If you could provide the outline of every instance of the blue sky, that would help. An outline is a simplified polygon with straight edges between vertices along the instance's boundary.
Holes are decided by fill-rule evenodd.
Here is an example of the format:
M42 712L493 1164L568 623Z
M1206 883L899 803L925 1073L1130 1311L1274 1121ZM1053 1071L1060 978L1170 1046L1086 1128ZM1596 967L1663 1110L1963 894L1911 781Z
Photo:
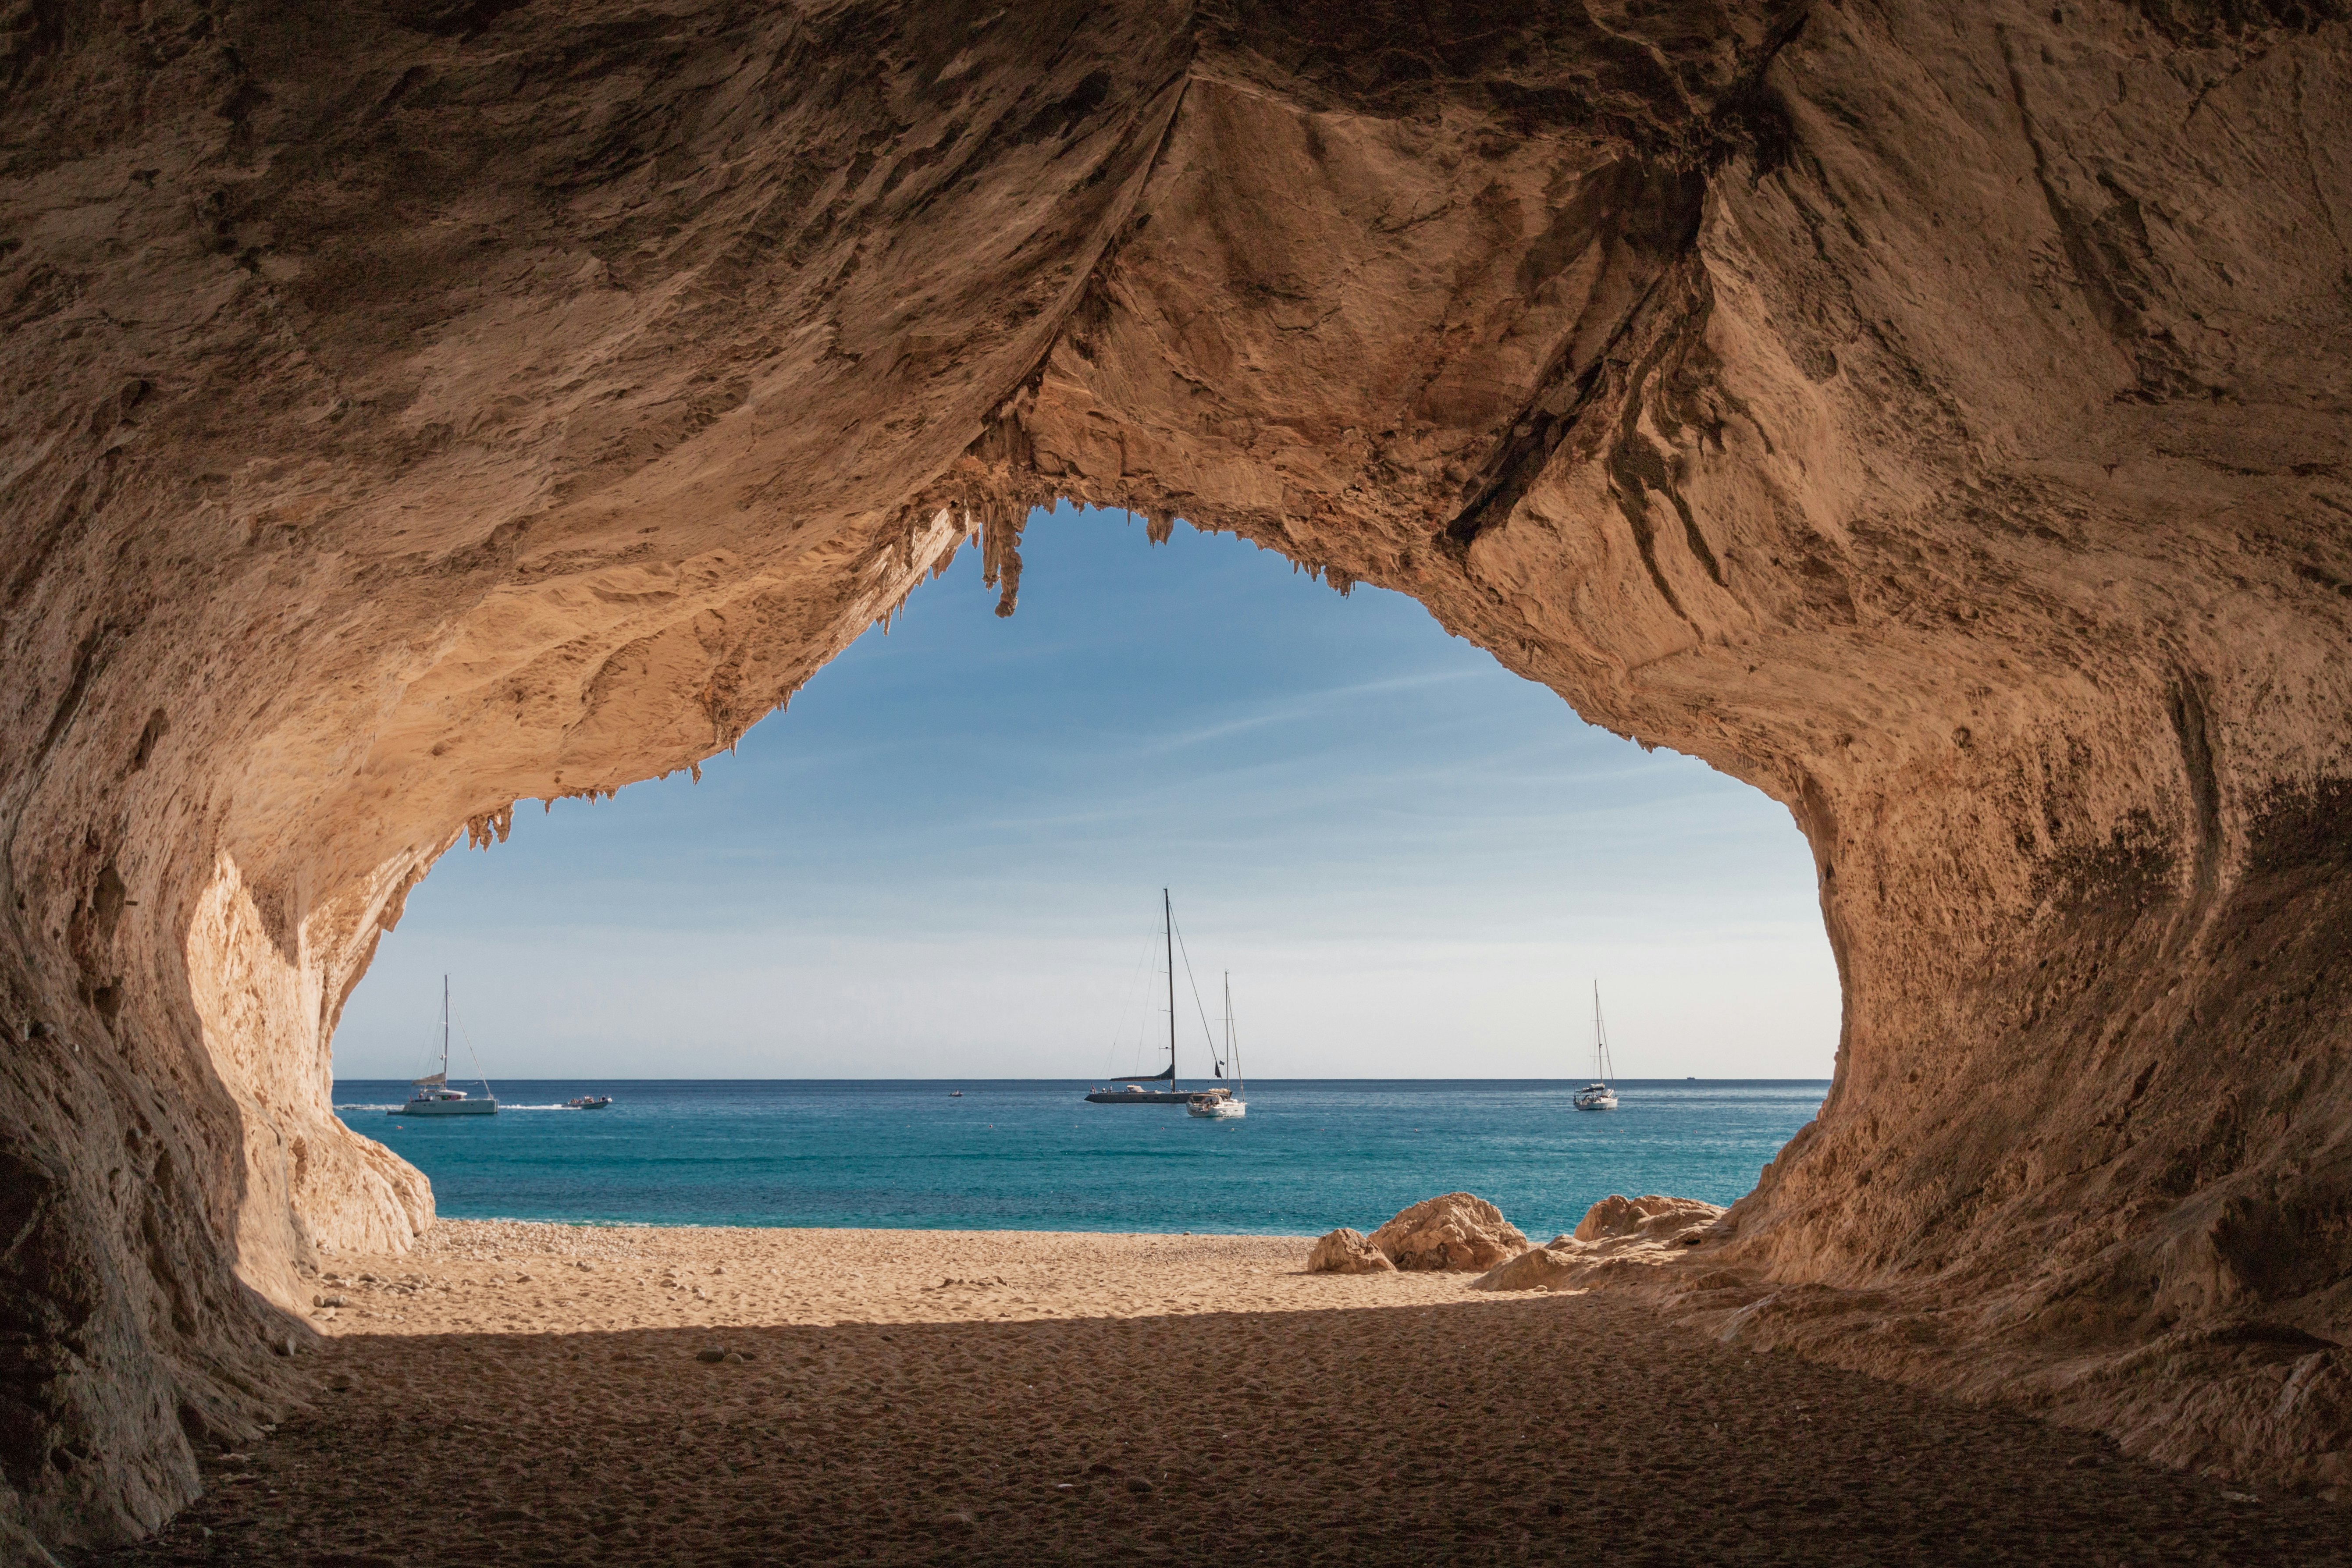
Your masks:
M1055 1077L1094 1079L1164 1062L1156 975L1160 888L1168 884L1209 1013L1221 972L1231 970L1246 1069L1263 1077L1576 1077L1589 1066L1590 984L1599 978L1622 1076L1827 1077L1840 1010L1807 848L1782 806L1684 756L1642 749L1582 723L1554 693L1512 676L1404 597L1361 586L1344 598L1270 552L1184 529L1158 549L1119 514L1063 511L1031 521L1019 614L1000 621L972 552L915 595L888 636L869 632L703 775L641 784L607 801L520 805L511 840L487 852L452 850L417 889L347 1009L335 1048L341 1077L406 1077L422 1070L445 969L487 1072L498 1077ZM1187 1069L1203 1055L1185 994Z

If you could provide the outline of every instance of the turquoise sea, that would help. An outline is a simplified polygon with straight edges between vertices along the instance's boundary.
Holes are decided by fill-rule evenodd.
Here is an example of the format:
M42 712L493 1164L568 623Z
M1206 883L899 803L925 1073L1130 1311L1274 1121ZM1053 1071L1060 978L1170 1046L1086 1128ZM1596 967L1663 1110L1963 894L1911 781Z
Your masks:
M348 1124L393 1148L432 1179L439 1213L448 1217L754 1226L1317 1234L1345 1224L1367 1230L1415 1200L1454 1189L1485 1195L1538 1240L1570 1228L1601 1196L1659 1192L1727 1204L1752 1188L1760 1167L1817 1111L1826 1081L1621 1081L1618 1111L1579 1113L1569 1101L1579 1084L1558 1080L1269 1081L1249 1085L1246 1119L1213 1121L1188 1117L1181 1106L1091 1106L1085 1083L1045 1081L514 1081L493 1084L503 1109L497 1117L421 1120L385 1114L406 1098L406 1082L344 1079L335 1083L335 1107ZM562 1110L562 1100L593 1091L615 1096L610 1110Z

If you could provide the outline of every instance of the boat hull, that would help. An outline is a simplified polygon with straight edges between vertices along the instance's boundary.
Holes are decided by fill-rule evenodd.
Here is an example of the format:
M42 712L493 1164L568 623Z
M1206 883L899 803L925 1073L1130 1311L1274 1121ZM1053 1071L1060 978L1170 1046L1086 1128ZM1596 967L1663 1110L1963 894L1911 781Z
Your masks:
M1101 1104L1166 1104L1183 1105L1189 1103L1194 1091L1146 1090L1142 1091L1095 1091L1085 1097L1087 1102Z
M411 1101L400 1110L391 1111L390 1115L406 1117L436 1117L493 1115L499 1110L496 1100L467 1100L458 1101Z

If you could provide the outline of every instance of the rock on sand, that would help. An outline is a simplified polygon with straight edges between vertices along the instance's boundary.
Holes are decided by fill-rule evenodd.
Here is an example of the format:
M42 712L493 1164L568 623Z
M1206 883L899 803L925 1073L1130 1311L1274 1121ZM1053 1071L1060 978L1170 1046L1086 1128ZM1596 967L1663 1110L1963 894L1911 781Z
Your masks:
M1368 1241L1402 1270L1483 1271L1528 1247L1527 1237L1508 1223L1496 1205L1467 1193L1454 1193L1420 1202L1404 1210L1373 1233Z
M1572 1235L1558 1237L1541 1247L1526 1251L1486 1271L1471 1288L1487 1290L1513 1290L1554 1288L1578 1283L1603 1263L1661 1263L1685 1246L1696 1243L1724 1212L1721 1207L1697 1201L1654 1194L1633 1199L1612 1194L1591 1206Z
M1692 1229L1704 1229L1725 1213L1723 1207L1695 1200L1654 1194L1630 1199L1613 1194L1592 1205L1572 1234L1576 1240L1597 1243L1622 1237L1654 1241L1673 1239Z
M1341 1227L1319 1238L1311 1250L1307 1266L1307 1272L1353 1274L1394 1271L1395 1266L1385 1254L1371 1245L1361 1233L1352 1228Z

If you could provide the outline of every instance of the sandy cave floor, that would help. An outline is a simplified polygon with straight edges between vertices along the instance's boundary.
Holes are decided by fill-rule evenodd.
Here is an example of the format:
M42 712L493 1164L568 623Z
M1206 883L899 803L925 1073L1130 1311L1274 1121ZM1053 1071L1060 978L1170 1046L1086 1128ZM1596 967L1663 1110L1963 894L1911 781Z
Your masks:
M313 1287L347 1305L320 1309L315 1402L241 1454L205 1453L207 1495L152 1542L81 1563L328 1564L1251 1562L1287 1563L2307 1563L2352 1562L2352 1518L2318 1501L2247 1493L2119 1458L2104 1440L1797 1361L1725 1346L1606 1295L1487 1296L1456 1275L1305 1276L1305 1238L610 1227L446 1221L408 1258L339 1259Z

